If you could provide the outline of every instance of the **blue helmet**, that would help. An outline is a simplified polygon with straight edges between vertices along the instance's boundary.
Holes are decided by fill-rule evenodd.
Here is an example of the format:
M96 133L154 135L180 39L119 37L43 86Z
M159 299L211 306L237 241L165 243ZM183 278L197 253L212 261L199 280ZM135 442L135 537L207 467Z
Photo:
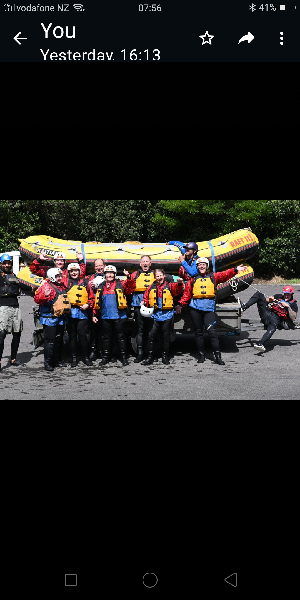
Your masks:
M3 254L0 258L0 262L3 263L4 261L8 261L13 262L12 257L8 254Z

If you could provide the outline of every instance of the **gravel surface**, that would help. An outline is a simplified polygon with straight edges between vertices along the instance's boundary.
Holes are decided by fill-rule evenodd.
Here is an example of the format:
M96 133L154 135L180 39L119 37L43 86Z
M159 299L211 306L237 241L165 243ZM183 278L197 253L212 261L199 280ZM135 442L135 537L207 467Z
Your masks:
M221 337L221 349L223 358L226 363L224 367L214 364L209 339L205 335L207 359L203 365L199 365L196 360L196 349L193 335L177 335L177 339L171 346L171 366L163 366L160 359L149 367L134 364L134 356L132 352L129 357L129 367L122 368L120 361L99 369L99 360L90 369L81 362L77 368L56 369L53 373L46 373L43 367L43 347L33 351L32 334L34 328L32 311L33 299L29 297L20 297L20 303L24 325L24 329L17 359L27 364L24 368L14 368L8 366L11 336L6 337L0 377L0 400L228 400L298 400L300 396L300 388L297 364L300 364L300 329L292 331L277 331L267 345L267 352L261 356L253 347L253 342L260 340L264 332L256 306L252 307L242 315L242 332L241 336ZM260 289L268 296L282 291L282 285L261 285ZM246 302L254 292L252 288L240 294L241 301ZM295 298L299 301L300 286L295 284Z

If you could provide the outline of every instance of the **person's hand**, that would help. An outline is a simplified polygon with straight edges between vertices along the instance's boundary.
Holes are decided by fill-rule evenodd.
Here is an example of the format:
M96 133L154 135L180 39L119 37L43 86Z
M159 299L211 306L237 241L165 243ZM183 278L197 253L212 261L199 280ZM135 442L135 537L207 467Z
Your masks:
M268 302L274 302L275 300L276 299L272 296L268 298L267 301Z
M177 283L180 285L184 284L183 283L183 279L180 277L178 277Z
M87 303L83 305L80 307L82 310L87 310L89 308L89 304Z
M181 263L185 261L186 259L186 257L180 254L179 258L178 256L178 261Z
M46 285L44 285L43 292L45 297L49 297L51 293L51 289L49 285L46 282Z
M92 321L93 319L93 323L97 324L98 322L98 318L95 316L93 316Z
M82 260L84 259L82 258L84 258L82 253L80 252L78 252L77 251L76 256L79 261Z
M169 242L166 242L166 245L169 245Z
M127 278L130 278L130 274L125 268L123 272L124 274Z
M181 305L177 305L175 309L176 314L181 314L182 308L182 306Z
M284 307L289 308L289 304L286 302L284 301L280 303L282 307Z
M39 257L41 261L42 259L43 261L48 259L48 257L45 251L46 250L42 250L42 251Z
M237 268L238 271L243 272L247 270L247 267L243 265L239 265Z

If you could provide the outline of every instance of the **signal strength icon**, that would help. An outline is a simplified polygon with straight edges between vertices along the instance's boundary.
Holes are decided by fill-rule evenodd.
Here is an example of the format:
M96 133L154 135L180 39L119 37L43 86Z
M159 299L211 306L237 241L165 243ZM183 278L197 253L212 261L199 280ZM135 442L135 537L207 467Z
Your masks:
M280 44L281 45L283 45L283 32L280 32L280 41L281 39Z
M74 4L73 6L75 10L80 11L85 10L84 8L83 10L83 5L81 4Z

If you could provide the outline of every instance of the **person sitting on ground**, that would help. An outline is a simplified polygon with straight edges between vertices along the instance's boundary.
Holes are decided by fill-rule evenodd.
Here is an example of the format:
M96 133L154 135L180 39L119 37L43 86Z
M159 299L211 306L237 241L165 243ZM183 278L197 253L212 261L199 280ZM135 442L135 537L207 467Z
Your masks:
M114 334L117 338L121 355L121 361L123 366L128 366L126 355L125 323L127 318L127 301L126 296L133 293L135 286L135 282L128 279L122 281L116 278L117 274L117 269L113 265L109 265L104 268L105 276L105 281L99 286L95 301L93 312L93 320L96 325L101 319L102 343L102 361L99 366L101 367L106 365L110 362L113 345L113 340Z
M176 308L176 313L180 314L182 307L190 305L190 313L194 324L196 343L199 353L198 363L204 363L205 359L203 330L204 324L210 337L216 364L221 365L225 364L221 356L219 340L217 332L217 316L215 311L216 299L217 285L226 282L236 275L239 271L243 271L248 268L240 264L239 267L216 273L209 273L209 259L202 257L197 260L198 274L187 282L183 296Z
M49 257L43 249L38 259L35 259L29 268L32 273L39 277L46 279L47 277L47 273L50 268L59 268L62 272L63 279L68 278L68 271L66 265L66 256L62 251L55 252L53 262ZM86 274L86 266L84 260L83 254L78 251L76 255L80 268L80 272L81 278L84 278Z
M196 276L198 272L196 262L199 258L198 254L198 245L194 242L189 242L188 244L178 241L171 241L166 244L169 245L173 245L179 248L181 252L182 256L178 258L180 263L181 261L181 266L179 270L179 275L184 281L188 281L192 277Z
M240 301L242 312L244 312L252 305L257 304L260 316L265 326L266 332L260 341L254 344L254 348L258 350L262 353L266 351L265 344L274 334L277 328L292 329L294 328L294 322L297 318L298 308L297 303L293 296L295 292L293 287L289 285L284 287L283 293L268 297L258 291L245 304Z
M156 269L154 273L155 275L155 281L145 292L141 306L151 307L155 310L151 316L152 324L148 337L149 353L148 358L141 364L150 366L154 361L154 340L160 329L162 330L163 342L163 347L162 362L166 365L170 364L169 359L170 336L174 313L174 298L180 295L183 289L184 282L182 278L178 278L177 283L168 283L164 269Z

